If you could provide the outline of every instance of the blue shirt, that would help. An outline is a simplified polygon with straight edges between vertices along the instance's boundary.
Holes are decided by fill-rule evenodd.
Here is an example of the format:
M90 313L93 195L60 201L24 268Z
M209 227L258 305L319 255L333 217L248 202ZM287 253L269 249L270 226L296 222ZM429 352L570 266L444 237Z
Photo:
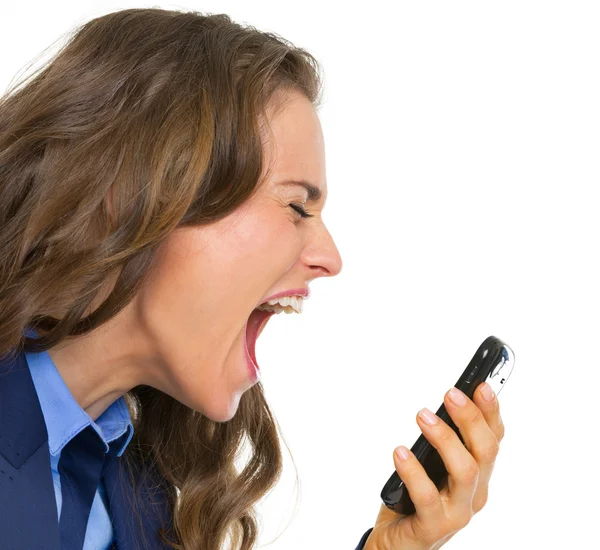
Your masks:
M82 430L91 425L104 441L108 453L111 441L116 439L130 429L130 434L116 456L123 454L133 435L133 427L125 399L121 397L111 404L95 422L91 418L80 406L66 385L50 356L47 352L35 353L24 352L38 397L48 433L48 440L53 481L59 520L62 506L61 485L58 464L63 447ZM113 528L108 511L108 505L102 481L95 495L91 509L82 550L108 550L113 541ZM36 336L35 331L30 331Z

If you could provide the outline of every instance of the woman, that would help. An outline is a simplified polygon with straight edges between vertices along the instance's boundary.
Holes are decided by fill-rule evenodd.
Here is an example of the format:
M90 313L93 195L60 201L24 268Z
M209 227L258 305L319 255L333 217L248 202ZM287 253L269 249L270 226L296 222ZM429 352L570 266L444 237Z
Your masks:
M327 195L323 138L318 116L321 83L315 58L274 35L236 25L226 16L151 9L129 9L102 16L85 24L49 65L24 86L3 97L0 107L0 244L1 249L0 386L0 535L3 549L172 548L218 550L229 538L233 548L250 549L258 536L253 505L270 490L280 477L282 460L276 427L259 382L254 353L255 340L274 310L301 308L313 279L339 274L343 263L321 216ZM357 548L383 550L439 548L485 504L488 484L503 429L496 398L486 401L483 384L472 400L446 397L446 406L464 436L466 448L447 425L420 413L417 424L440 452L450 473L448 487L439 492L410 453L393 457L414 501L417 513L403 518L382 505L375 526L364 534ZM252 447L252 457L239 474L233 462L246 437Z

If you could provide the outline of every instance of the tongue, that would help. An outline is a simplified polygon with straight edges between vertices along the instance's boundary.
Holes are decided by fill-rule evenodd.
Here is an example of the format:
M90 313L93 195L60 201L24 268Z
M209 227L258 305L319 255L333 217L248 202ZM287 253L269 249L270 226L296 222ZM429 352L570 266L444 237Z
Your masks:
M274 312L255 309L251 314L247 322L246 335L247 345L250 356L254 362L254 363L258 368L258 365L255 354L255 348L259 330L261 326Z

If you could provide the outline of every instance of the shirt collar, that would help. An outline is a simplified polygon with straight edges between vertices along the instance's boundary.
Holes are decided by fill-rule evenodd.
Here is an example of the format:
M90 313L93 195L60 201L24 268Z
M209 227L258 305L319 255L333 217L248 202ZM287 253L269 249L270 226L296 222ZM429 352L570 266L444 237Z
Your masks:
M123 396L115 401L94 421L75 399L59 372L47 351L37 353L25 352L25 356L38 397L47 428L49 450L52 455L57 455L70 440L89 425L97 432L105 444L105 451L108 452L110 443L128 432L128 436L124 438L117 455L122 456L133 435L133 427L129 411ZM31 337L38 337L37 332L30 328L27 335Z

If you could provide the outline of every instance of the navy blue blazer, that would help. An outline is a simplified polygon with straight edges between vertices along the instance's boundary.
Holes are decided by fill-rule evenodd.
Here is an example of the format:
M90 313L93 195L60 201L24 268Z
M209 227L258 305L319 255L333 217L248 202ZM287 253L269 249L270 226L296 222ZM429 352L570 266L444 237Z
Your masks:
M21 353L11 360L0 361L0 549L5 550L41 549L48 550L60 550L59 523L52 477L47 431L43 415L25 356ZM166 496L157 480L161 479L157 471L148 471L138 476L138 492L134 495L125 461L122 457L116 459L103 477L109 504L109 512L114 528L114 542L110 550L135 550L139 544L145 550L168 550L168 546L161 542L157 532L160 527L171 528L171 517ZM356 550L362 550L371 528L362 537ZM141 529L137 517L138 511L143 519ZM136 502L136 509L130 505L132 501Z

